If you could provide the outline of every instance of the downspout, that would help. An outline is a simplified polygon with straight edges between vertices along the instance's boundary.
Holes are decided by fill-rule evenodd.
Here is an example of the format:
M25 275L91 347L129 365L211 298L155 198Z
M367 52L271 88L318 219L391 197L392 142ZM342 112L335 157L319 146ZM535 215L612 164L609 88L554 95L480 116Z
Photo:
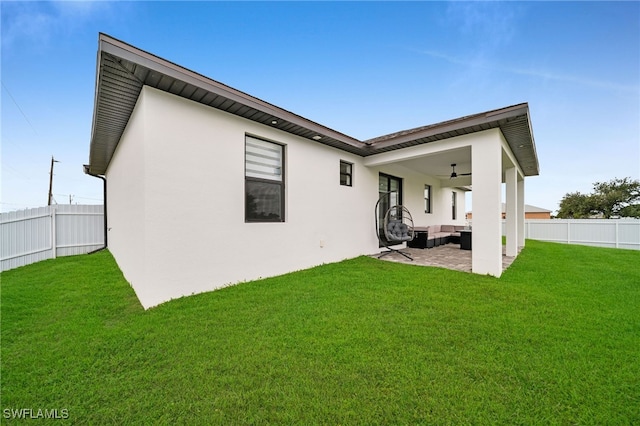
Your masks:
M90 173L88 165L84 165L84 173L91 176L101 179L103 182L103 206L104 228L104 245L101 247L92 251L88 252L88 254L92 254L106 249L108 246L108 236L107 213L107 181L105 176L98 175Z

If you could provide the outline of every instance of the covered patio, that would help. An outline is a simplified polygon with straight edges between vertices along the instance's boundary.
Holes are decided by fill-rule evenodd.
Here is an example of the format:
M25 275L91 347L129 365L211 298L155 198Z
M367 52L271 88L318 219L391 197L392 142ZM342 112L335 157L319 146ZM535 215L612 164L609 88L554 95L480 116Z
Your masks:
M416 259L421 258L420 263L429 264L499 277L510 259L514 259L524 245L524 220L525 178L539 174L539 167L530 120L528 104L524 103L505 108L393 134L368 141L379 152L365 158L364 166L373 167L397 166L419 174L437 177L440 188L453 188L457 190L471 191L471 200L474 213L472 243L474 250L466 253L458 247L444 247L416 254ZM440 221L435 223L426 221L414 224L421 227L439 223L461 225L459 221L444 219L442 215L429 220ZM506 246L502 246L501 222L503 201L506 205Z
M428 249L409 248L401 249L415 260L412 261L397 253L390 253L380 258L380 260L423 266L430 266L472 273L472 250L460 250L460 245L451 243ZM502 246L502 271L505 271L512 263L517 256L506 256L506 246ZM371 256L377 258L379 254Z

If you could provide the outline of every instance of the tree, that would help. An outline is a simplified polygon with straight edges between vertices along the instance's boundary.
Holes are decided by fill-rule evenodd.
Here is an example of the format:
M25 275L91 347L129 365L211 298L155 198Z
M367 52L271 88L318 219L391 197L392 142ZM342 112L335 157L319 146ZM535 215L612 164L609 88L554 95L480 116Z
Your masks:
M598 182L594 183L595 198L594 209L597 212L602 214L605 218L609 218L613 215L618 215L621 209L640 201L640 181L625 177L622 179L614 179L608 182Z
M635 205L630 205L625 207L620 210L619 214L621 217L625 217L634 218L640 219L640 204L633 204Z
M566 194L561 201L557 218L586 218L596 216L602 216L606 218L621 214L633 216L637 211L637 205L640 200L640 181L626 177L621 179L617 178L611 180L607 182L597 182L593 184L594 193L588 195L577 192Z
M591 206L591 196L583 194L579 192L575 192L573 193L569 193L564 196L560 203L560 208L556 217L565 219L568 218L587 218L590 216Z

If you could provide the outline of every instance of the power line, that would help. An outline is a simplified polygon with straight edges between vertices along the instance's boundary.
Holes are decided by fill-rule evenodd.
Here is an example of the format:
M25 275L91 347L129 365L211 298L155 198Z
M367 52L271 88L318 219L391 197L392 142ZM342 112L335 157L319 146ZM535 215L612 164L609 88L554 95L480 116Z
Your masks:
M92 200L97 201L102 201L102 198L94 198L81 196L73 195L73 198L76 199ZM70 195L68 194L55 193L52 195L63 197L67 197Z
M27 122L37 136L39 136L39 135L35 128L26 115L9 90L4 83L5 82L1 82L2 86L6 91L12 100Z
M22 172L7 164L2 164L1 168L5 171L9 171L13 173L22 179L27 180L32 180L32 178L23 173Z

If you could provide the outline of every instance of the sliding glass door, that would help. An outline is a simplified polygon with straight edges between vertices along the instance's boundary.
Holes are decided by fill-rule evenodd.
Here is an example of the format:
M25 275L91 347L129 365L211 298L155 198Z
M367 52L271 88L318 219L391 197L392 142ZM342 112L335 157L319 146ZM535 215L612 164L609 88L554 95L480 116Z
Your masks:
M402 179L397 177L381 173L379 175L379 196L380 202L378 216L379 235L384 239L384 231L383 227L384 217L387 211L392 207L398 205L402 205Z

